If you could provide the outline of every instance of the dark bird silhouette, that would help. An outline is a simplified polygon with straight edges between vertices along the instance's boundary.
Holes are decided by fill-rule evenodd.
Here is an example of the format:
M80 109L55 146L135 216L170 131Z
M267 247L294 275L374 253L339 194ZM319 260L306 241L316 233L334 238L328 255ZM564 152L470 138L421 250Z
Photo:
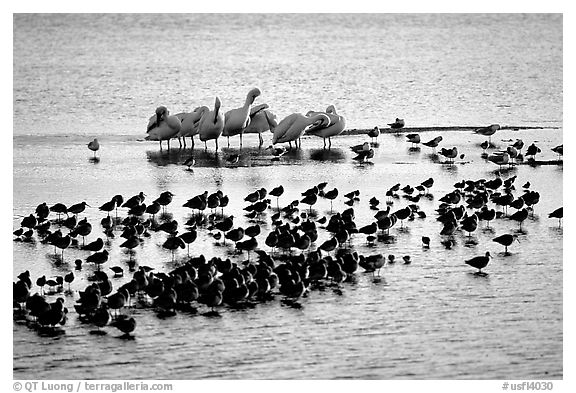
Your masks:
M514 220L518 222L519 222L519 227L521 231L522 226L522 222L528 217L528 210L525 208L516 212L510 216L510 219Z
M430 238L426 236L422 236L422 243L425 248L429 248L430 246Z
M324 195L324 197L330 200L331 206L331 211L332 213L333 205L333 200L337 198L338 194L338 190L339 189L335 188L331 190L326 192Z
M109 254L107 250L104 250L100 252L97 252L87 257L86 262L93 263L97 264L98 270L100 269L100 265L104 263L108 260Z
M317 201L317 195L312 193L310 194L305 196L300 202L309 205L310 209L310 213L312 211L312 207Z
M395 122L386 124L391 127L389 128L398 129L402 128L405 126L405 122L404 119L402 119L396 118Z
M534 161L536 154L541 152L541 149L538 147L533 143L527 148L526 155L526 157L531 156L531 157Z
M380 134L381 133L379 128L376 125L373 129L368 132L368 135L371 139L371 141L378 138Z
M74 272L68 272L64 277L64 282L68 283L68 289L70 292L70 284L74 281L75 277L73 273Z
M76 215L83 212L85 210L86 206L91 207L84 201L77 204L72 205L69 207L68 208L68 212Z
M478 256L471 259L465 261L465 263L473 267L478 269L478 273L482 273L481 269L485 268L489 262L491 256L489 252L486 252L485 256Z
M357 156L353 157L354 160L360 162L365 162L368 160L373 158L374 156L374 150L372 149L368 149L370 150L363 150L359 152L357 152Z
M138 192L140 193L134 196L133 196L126 201L120 206L126 208L131 209L143 203L146 195L142 192Z
M505 246L505 254L509 254L507 249L513 242L515 240L519 242L518 237L518 235L514 234L504 234L493 239L493 241Z
M190 157L184 161L183 165L187 166L187 170L192 171L194 170L190 168L195 165L196 162L194 156L192 156Z
M159 204L164 208L173 201L174 194L169 191L166 191L161 193L159 197L153 202L155 202Z
M96 252L101 250L104 246L104 243L102 238L97 238L96 240L92 242L85 245L82 249L85 250Z
M561 226L561 221L563 217L563 207L561 207L551 212L548 217L551 218L558 218L559 220L559 226Z
M560 161L560 156L563 156L563 145L560 145L550 149L554 152L558 154L558 158Z
M442 136L438 136L427 142L423 142L422 144L428 147L434 148L433 149L434 153L435 151L435 149L439 144L442 140L443 138Z
M107 202L100 206L99 209L100 211L104 211L108 213L109 216L110 212L116 208L116 200L113 199L113 200Z
M411 142L412 146L413 148L415 144L419 144L421 141L420 135L418 134L412 133L414 134L407 134L406 137L408 142Z
M333 251L338 245L338 240L335 238L337 237L334 237L330 239L321 244L319 248L320 249L324 251L329 252Z

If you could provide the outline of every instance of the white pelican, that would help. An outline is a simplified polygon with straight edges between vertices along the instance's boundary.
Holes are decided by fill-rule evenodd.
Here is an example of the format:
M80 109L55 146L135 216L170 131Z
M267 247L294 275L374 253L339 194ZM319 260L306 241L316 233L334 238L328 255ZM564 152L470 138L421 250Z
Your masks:
M306 134L315 135L324 138L324 148L326 148L326 138L328 138L329 144L329 149L331 146L331 137L336 136L342 133L346 125L346 121L344 117L337 114L335 107L331 105L327 107L326 112L316 112L310 111L305 115L309 116L314 115L318 113L322 113L328 116L331 122L327 125L315 125L307 130L306 129Z
M239 108L233 109L225 113L225 121L222 135L228 137L228 147L229 145L229 137L231 136L240 135L240 146L242 146L242 135L245 129L250 123L250 109L256 97L260 96L261 92L258 88L253 88L248 93L243 107Z
M170 149L169 144L169 139L174 138L181 128L181 123L177 116L170 116L167 107L161 106L156 109L156 113L150 118L147 130L148 135L146 136L145 140L159 141L160 145L160 150L162 150L162 141L167 139L168 149Z
M224 115L220 111L221 103L220 99L216 96L214 111L204 111L199 123L198 127L199 139L205 143L205 148L207 149L206 141L211 139L215 139L216 152L218 149L218 145L217 140L222 133L224 126Z
M179 140L181 136L184 142L184 147L186 147L186 137L189 136L191 140L192 144L192 148L194 148L194 136L198 134L198 128L199 122L202 116L205 111L209 111L209 108L205 106L194 108L193 112L187 113L179 113L174 116L178 117L181 121L182 126L181 129L176 136Z
M88 148L92 151L94 152L94 157L96 157L96 151L98 151L100 147L100 145L97 139L95 137L95 139L87 144Z
M250 120L249 125L245 128L243 132L244 134L251 133L258 133L260 146L263 144L263 139L261 133L266 131L270 129L269 123L266 119L264 112L267 111L271 118L275 118L276 116L267 110L269 106L266 104L259 104L261 105L252 106L250 112Z
M323 113L319 113L313 116L305 116L300 113L293 113L284 118L279 124L265 112L265 115L273 135L272 144L289 142L291 148L291 142L296 140L301 137L307 127L318 122L325 125L329 124L330 120L327 115Z

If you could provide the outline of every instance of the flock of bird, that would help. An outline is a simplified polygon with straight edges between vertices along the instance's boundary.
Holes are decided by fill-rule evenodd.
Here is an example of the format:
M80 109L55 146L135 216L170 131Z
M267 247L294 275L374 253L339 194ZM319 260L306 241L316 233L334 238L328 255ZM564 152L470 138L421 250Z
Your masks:
M177 138L182 149L182 142L186 148L186 137L190 137L194 149L194 135L199 135L200 140L205 143L209 140L215 140L215 150L218 151L218 137L227 136L229 145L229 137L239 135L241 148L243 134L258 133L260 146L264 143L262 133L269 131L273 133L272 144L266 149L271 149L274 157L272 161L277 161L288 151L283 147L274 148L274 144L287 143L291 149L293 141L296 147L301 147L301 138L304 134L317 136L323 138L325 149L328 138L328 148L331 148L331 138L342 134L346 125L346 118L338 114L334 105L329 105L324 112L308 111L305 116L301 113L292 113L278 123L275 116L269 109L267 104L254 105L254 100L262 94L258 88L253 88L248 92L243 106L221 113L221 100L216 96L213 112L206 106L197 107L191 112L180 112L173 116L165 106L160 106L150 118L148 123L146 140L158 141L162 151L162 141L166 140L170 150L170 139ZM484 151L483 157L499 166L506 165L515 165L525 160L522 151L524 143L520 138L503 150L497 151L489 155L485 151L492 146L491 138L501 127L497 123L476 129L474 133L489 137L480 145ZM407 140L414 149L419 144L432 148L434 153L442 140L442 135L422 143L419 133L406 134ZM372 158L375 154L371 147L378 143L366 143L351 148L358 155L353 159L363 162ZM451 148L441 148L438 154L445 157L447 163L453 164L457 157L464 158L464 154L458 155L458 150L455 146ZM536 155L542 150L533 143L528 147L525 155L528 160L534 161ZM394 122L387 124L391 129L399 130L405 127L404 119L397 118ZM95 139L88 144L88 148L96 154L100 147L99 140ZM368 132L371 142L381 134L380 130L377 126ZM240 154L231 154L227 159L227 163L234 164L239 161ZM558 160L563 154L563 144L551 149L558 154ZM184 163L189 169L196 163L193 155Z
M220 190L194 195L181 205L191 211L182 223L174 219L167 209L176 196L167 190L151 201L143 191L127 199L119 194L99 205L98 210L103 216L97 224L79 217L90 205L84 201L73 205L41 203L32 213L21 220L19 229L13 232L15 241L38 242L54 248L54 259L61 267L65 262L65 249L74 248L87 252L85 258L73 261L78 275L89 264L95 266L87 278L91 283L76 294L69 285L76 279L73 270L62 276L39 277L33 282L28 271L21 273L13 284L14 318L46 335L61 335L69 313L62 293L75 299L74 309L80 321L96 328L91 334L107 334L102 328L108 325L116 327L129 339L136 328L136 321L128 310L133 307L151 307L163 318L182 312L197 313L200 307L206 307L205 316L220 316L215 307L252 307L280 296L287 305L301 307L297 300L315 289L330 286L341 293L341 284L353 279L359 268L379 279L381 269L396 263L396 255L378 253L360 254L351 243L354 238L365 238L365 246L371 247L394 236L389 230L398 225L402 228L414 219L426 220L428 215L417 203L423 198L432 200L433 177L416 184L395 184L385 192L383 204L376 195L366 200L370 209L375 211L372 222L356 222L355 209L361 202L359 189L342 194L337 188L328 189L326 181L301 192L301 197L281 206L280 198L284 196L284 186L280 185L270 190L260 188L245 196L246 207L242 213L251 225L239 226L234 215L224 213L231 199ZM193 148L195 134L204 142L214 139L218 151L218 137L239 135L241 147L243 133L258 133L263 144L261 133L268 130L273 133L271 150L276 160L286 153L286 148L272 146L279 143L298 144L303 133L322 137L331 146L331 139L344 131L345 120L332 105L322 112L293 113L278 123L266 104L252 105L261 92L256 88L250 90L242 107L222 114L220 98L216 97L214 108L200 107L189 113L170 114L166 107L160 106L150 119L146 139L170 142L170 138L191 138ZM471 234L494 220L503 219L518 222L518 230L496 236L493 241L504 246L504 257L522 231L522 223L533 213L541 195L528 182L521 187L521 194L515 193L516 175L503 180L498 172L494 179L468 179L454 184L454 189L440 198L436 213L442 245L448 249L456 246L455 235L460 234L472 242ZM179 257L177 268L162 272L137 262L136 251L150 237L163 238L161 247L171 254L172 264L180 249L186 249L186 258ZM500 166L521 161L524 142L518 139L505 149L484 157ZM372 141L350 147L357 161L364 162L374 157L380 130L375 126L368 134ZM201 247L193 248L198 238L212 239L233 257L205 256ZM125 267L117 264L109 267L110 274L102 267L110 263L113 239L119 236L123 239L118 246L130 255ZM441 135L422 143L420 134L408 134L405 139L414 146L421 144L436 151L443 139ZM479 270L475 274L481 275L493 256L488 252L462 262ZM490 137L499 129L500 125L491 125L473 131L490 139L480 145L485 152L492 145ZM457 147L440 149L439 153L451 165L458 156ZM318 218L317 206L330 201L330 213ZM400 131L405 125L404 120L397 118L389 127ZM561 206L548 216L562 221L564 210ZM533 160L540 149L533 144L525 152ZM339 196L344 198L344 209L334 211L334 203ZM88 146L95 156L101 145L95 138ZM85 241L99 226L104 234L89 242ZM430 236L421 236L422 248L430 248ZM400 258L406 266L414 262L409 254ZM121 285L126 269L133 278ZM391 210L401 200L407 201L404 207ZM561 156L564 150L561 145L552 150ZM192 157L184 163L190 168L195 162ZM228 158L238 162L238 154ZM50 303L49 296L59 296Z
M206 106L197 107L190 113L182 112L172 116L165 106L158 107L148 123L146 140L159 141L162 151L162 141L166 140L169 148L170 139L177 138L182 146L181 137L186 148L186 137L190 137L193 149L195 135L199 135L200 140L206 143L209 140L215 140L215 149L218 150L218 138L225 135L228 139L232 136L239 135L241 148L243 133L257 133L259 137L260 147L263 143L262 133L269 131L273 133L271 147L275 162L287 151L284 147L274 148L273 146L280 143L288 143L291 149L293 141L296 147L301 147L301 138L304 134L322 137L326 149L326 138L330 149L331 138L342 134L346 125L345 117L337 113L334 105L329 105L324 112L308 111L305 116L301 113L292 113L278 123L275 116L269 109L267 104L254 105L254 100L262 94L257 87L248 92L243 106L224 113L220 112L221 100L216 96L213 112ZM484 158L498 165L515 165L525 160L522 151L525 142L518 139L504 150L498 151L488 155L485 150L492 145L491 137L502 128L497 123L476 129L474 133L489 137L481 146L484 151ZM443 138L439 136L422 143L419 133L406 134L407 141L411 143L413 148L419 144L432 148L434 153ZM439 155L445 157L447 163L453 164L457 157L464 158L464 154L459 154L456 146L449 148L440 148ZM365 144L360 148L352 148L358 155L355 160L363 162L373 157L374 153L370 145ZM527 148L526 158L533 161L541 150L533 143ZM387 124L391 129L400 130L406 125L404 119L397 118L394 122ZM376 126L367 134L372 140L380 135L380 129ZM563 144L552 149L560 157L563 153ZM238 162L239 154L233 154L227 159L231 163ZM190 167L195 163L192 155L185 164ZM98 144L96 139L88 145L93 150L90 144Z
M255 133L259 135L260 146L263 144L262 133L269 130L273 133L272 144L283 143L296 144L304 133L321 137L331 145L331 137L337 136L343 132L346 124L345 118L337 113L333 105L328 106L326 110L321 112L309 111L304 115L300 113L292 113L277 123L276 117L269 109L267 104L254 105L254 100L262 94L258 88L253 88L248 93L242 107L236 108L223 113L221 109L222 104L219 97L215 98L213 110L206 106L197 107L191 112L187 113L183 112L172 115L165 106L159 106L148 122L146 140L158 141L162 151L162 141L166 141L169 149L171 138L177 138L182 146L181 137L186 148L186 137L190 137L193 149L195 134L207 146L206 141L215 140L215 150L218 151L218 137L223 136L229 138L238 135L240 139L240 147L242 147L243 134Z
M75 297L74 309L81 321L95 327L91 334L105 334L104 326L116 326L126 339L136 328L136 320L125 311L133 307L154 308L160 317L168 317L179 311L197 313L199 306L209 309L204 315L217 316L216 307L253 307L256 303L270 301L279 295L292 307L300 307L298 299L317 288L331 286L341 292L341 284L353 279L359 268L374 275L386 266L396 263L395 255L378 253L362 255L350 244L354 237L365 238L367 247L391 237L390 229L398 225L402 228L412 220L427 219L427 214L417 205L421 198L434 199L430 191L434 184L433 177L414 185L395 184L386 191L384 204L375 195L366 201L375 213L373 222L356 222L355 209L361 202L359 189L343 194L337 188L329 189L325 182L301 192L301 197L281 206L280 200L285 190L282 184L269 191L262 187L245 196L244 214L252 226L238 226L234 216L225 213L230 200L221 190L196 195L182 203L191 213L181 225L167 210L176 196L167 190L150 202L142 191L126 200L117 194L97 208L104 216L95 224L80 216L89 205L85 201L69 206L59 203L49 206L45 203L38 205L35 211L21 220L21 227L14 232L14 241L39 242L54 247L55 260L61 265L65 260L64 251L72 246L86 252L85 260L75 259L75 271L82 271L87 264L94 264L94 270L88 279L92 282L76 296L69 288L75 277L73 271L54 277L40 276L33 282L28 271L21 273L13 285L14 317L45 335L61 335L69 313L61 293ZM447 248L455 247L455 234L460 233L471 241L470 235L485 221L488 227L492 220L505 219L517 222L519 231L541 196L524 183L521 195L514 195L516 175L505 179L497 176L492 179L464 180L453 185L454 189L440 198L436 213L442 245ZM155 239L164 235L162 246L174 258L179 249L188 249L178 267L166 272L158 271L143 264L138 265L133 256L137 248L154 234ZM127 267L132 279L120 286L114 282L124 276L125 266L111 265L109 274L101 268L110 262L111 240L118 236L124 239L119 246L129 254ZM207 257L197 249L189 249L200 236L216 240L218 245L236 253L231 257ZM504 256L518 237L517 231L496 236L493 241L504 246ZM492 256L487 252L464 262L482 272ZM322 200L330 201L330 214L319 217L315 209ZM344 210L334 211L334 202L341 195L344 199ZM100 225L103 235L90 242L85 241ZM548 215L561 221L564 212L561 207ZM406 266L414 262L409 254L400 258ZM430 248L430 237L422 236L422 247ZM406 206L394 210L390 209L401 200L406 200ZM59 296L51 303L46 296ZM248 258L241 261L244 251ZM269 223L272 229L265 235ZM516 209L509 215L508 208ZM34 294L34 283L39 289Z

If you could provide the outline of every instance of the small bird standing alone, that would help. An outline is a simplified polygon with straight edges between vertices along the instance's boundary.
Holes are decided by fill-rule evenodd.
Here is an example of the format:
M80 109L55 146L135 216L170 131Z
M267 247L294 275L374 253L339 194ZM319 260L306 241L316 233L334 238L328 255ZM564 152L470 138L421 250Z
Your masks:
M100 146L100 145L97 139L95 137L95 139L87 144L88 148L92 151L94 152L94 159L96 156L96 152L99 150Z

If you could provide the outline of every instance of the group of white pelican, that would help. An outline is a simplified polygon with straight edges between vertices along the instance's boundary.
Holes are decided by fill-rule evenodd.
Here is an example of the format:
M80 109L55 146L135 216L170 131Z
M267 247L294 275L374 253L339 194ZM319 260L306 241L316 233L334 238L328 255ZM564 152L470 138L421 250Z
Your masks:
M269 109L267 104L254 105L254 100L262 94L258 88L253 88L248 92L243 106L223 113L221 109L221 100L216 96L213 110L205 106L201 106L188 113L178 113L172 116L165 106L158 107L148 123L146 140L159 141L162 151L162 141L166 141L170 150L170 139L177 138L182 146L181 137L186 148L186 137L190 137L193 149L194 145L194 136L198 134L200 141L205 143L209 140L214 140L216 152L218 148L218 137L227 136L229 145L229 137L239 135L241 148L243 134L252 133L258 133L261 146L263 142L262 133L269 130L273 133L272 144L283 143L289 143L291 148L293 142L298 146L298 141L304 133L324 138L324 147L326 147L326 138L331 147L331 138L342 133L345 128L346 122L345 118L337 113L334 105L329 105L325 112L309 111L304 115L300 113L292 113L278 123L275 116Z

